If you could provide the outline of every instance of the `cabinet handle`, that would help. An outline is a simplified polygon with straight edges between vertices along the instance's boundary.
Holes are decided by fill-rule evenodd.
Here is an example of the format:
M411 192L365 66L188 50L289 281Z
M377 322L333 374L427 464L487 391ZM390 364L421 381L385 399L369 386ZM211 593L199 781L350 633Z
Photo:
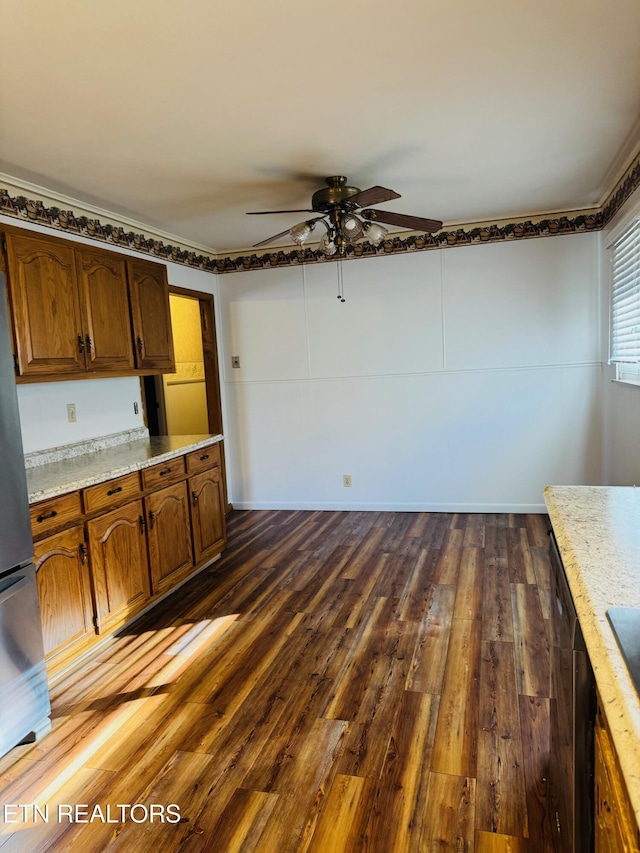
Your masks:
M209 458L209 454L207 453L208 454L204 454L199 457L200 461L203 461Z
M161 477L171 473L172 469L169 467L170 468L163 469L163 470L159 472L159 476Z
M48 519L53 518L57 516L57 511L53 510L51 512L37 516L37 522L41 522Z
M87 549L85 543L80 543L79 548L80 561L83 566L86 562L87 558Z
M150 510L149 513L149 530L153 529L155 521L155 516L154 512Z
M139 515L140 532L142 536L145 532L146 528L146 522L143 515Z
M192 493L192 500L194 505L197 504L198 500L198 496L195 490L193 490Z
M77 337L78 348L80 353L82 354L84 353L85 343L83 338L81 334L78 334Z
M139 353L142 354L144 346L144 344L143 340L139 335L136 340Z
M91 352L93 348L93 343L91 337L87 334L85 337L86 347L88 352L91 353Z
M118 493L122 491L122 487L118 485L118 487L108 490L107 493L108 497Z

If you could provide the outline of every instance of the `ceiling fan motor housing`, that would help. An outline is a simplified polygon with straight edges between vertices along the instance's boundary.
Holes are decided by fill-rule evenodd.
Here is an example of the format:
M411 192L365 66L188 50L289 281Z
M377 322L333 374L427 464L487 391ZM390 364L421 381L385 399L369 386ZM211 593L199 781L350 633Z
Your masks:
M312 197L312 210L317 211L326 212L335 206L339 206L347 210L357 208L357 204L350 205L348 200L352 196L362 192L359 188L346 185L346 177L342 176L333 176L326 178L327 187L319 190L314 193Z

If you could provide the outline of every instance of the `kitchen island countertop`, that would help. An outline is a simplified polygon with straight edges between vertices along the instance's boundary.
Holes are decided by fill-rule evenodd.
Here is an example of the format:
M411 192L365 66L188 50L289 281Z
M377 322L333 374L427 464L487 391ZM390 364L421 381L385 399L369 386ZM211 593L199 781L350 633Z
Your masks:
M169 436L150 436L65 459L27 468L27 482L30 504L83 488L148 467L222 440L223 435L173 435Z
M631 487L549 486L545 490L545 499L596 680L598 690L637 822L640 827L640 700L606 616L607 609L613 606L640 607L640 489Z

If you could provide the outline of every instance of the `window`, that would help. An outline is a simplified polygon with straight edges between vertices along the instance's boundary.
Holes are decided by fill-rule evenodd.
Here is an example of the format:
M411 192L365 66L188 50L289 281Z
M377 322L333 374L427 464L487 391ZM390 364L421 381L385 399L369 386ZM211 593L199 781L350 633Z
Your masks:
M640 384L640 219L637 219L631 226L616 242L613 247L612 266L612 292L610 348L610 363L616 364L616 379Z

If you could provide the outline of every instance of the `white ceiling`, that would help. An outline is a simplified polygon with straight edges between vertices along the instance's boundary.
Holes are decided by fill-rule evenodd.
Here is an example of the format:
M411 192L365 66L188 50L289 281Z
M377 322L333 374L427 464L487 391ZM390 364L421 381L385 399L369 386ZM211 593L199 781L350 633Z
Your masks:
M538 0L534 2L450 0L325 0L307 3L290 0L112 0L102 3L79 0L17 0L2 4L0 52L0 171L138 221L215 252L239 251L306 218L302 215L246 217L247 210L309 207L311 193L331 174L344 174L361 189L377 183L395 189L403 196L383 208L458 223L579 209L599 204L636 148L640 126L640 1L631 0Z

